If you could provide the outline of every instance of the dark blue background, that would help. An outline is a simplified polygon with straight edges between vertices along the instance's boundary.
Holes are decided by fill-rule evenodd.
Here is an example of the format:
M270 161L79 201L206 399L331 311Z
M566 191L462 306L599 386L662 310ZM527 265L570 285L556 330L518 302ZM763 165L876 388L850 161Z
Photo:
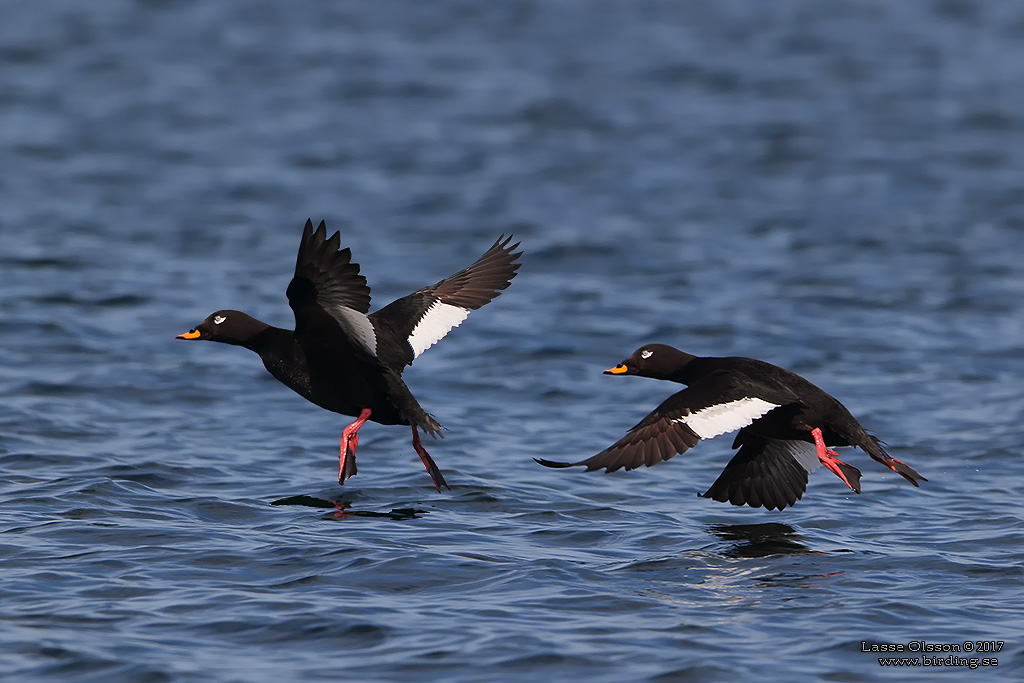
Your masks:
M1024 255L1024 10L1015 4L960 0L645 2L284 2L11 0L0 6L0 677L22 680L640 680L872 680L913 677L913 669L883 670L859 642L1004 640L998 674L1024 662L1021 479ZM381 304L465 267L504 230L523 240L525 265L510 289L418 360L405 376L420 400L450 431L429 447L455 491L435 494L404 429L370 424L362 432L359 475L342 490L334 483L342 418L308 404L271 379L248 351L172 340L217 308L239 308L276 325L292 324L284 294L306 217L340 228ZM860 497L822 470L796 508L777 514L698 499L730 457L728 436L702 445L663 467L608 476L541 469L531 458L580 459L608 445L672 390L665 383L600 375L645 341L664 341L698 354L755 356L795 370L839 397L893 452L931 480L918 490L856 451L843 456L866 473ZM269 503L288 496L343 500L354 514Z

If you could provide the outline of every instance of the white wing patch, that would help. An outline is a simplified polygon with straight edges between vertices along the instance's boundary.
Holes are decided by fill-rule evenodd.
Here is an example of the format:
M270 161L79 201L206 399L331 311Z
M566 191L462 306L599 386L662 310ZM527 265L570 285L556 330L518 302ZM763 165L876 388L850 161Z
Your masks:
M765 447L766 452L770 450L779 453L790 456L804 469L810 474L821 466L815 445L807 442L796 440L787 440L769 439Z
M675 422L683 423L702 439L708 439L718 435L734 431L748 425L756 419L762 416L779 405L757 398L747 397L741 399L711 406L676 419Z
M374 330L370 321L365 315L355 310L340 306L333 306L328 308L329 312L342 327L352 340L356 342L372 355L376 357L377 342Z
M454 305L441 303L438 299L427 309L410 334L408 341L413 351L415 358L446 335L452 329L460 324L468 317L471 310Z

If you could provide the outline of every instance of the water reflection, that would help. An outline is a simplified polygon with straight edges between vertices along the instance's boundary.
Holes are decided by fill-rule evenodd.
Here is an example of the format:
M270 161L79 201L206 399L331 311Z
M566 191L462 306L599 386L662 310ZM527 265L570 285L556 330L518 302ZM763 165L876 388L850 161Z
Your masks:
M750 525L710 525L706 531L732 544L721 553L729 557L759 558L779 554L809 554L813 552L810 547L801 542L802 539L797 531L789 525L778 523L767 523Z
M341 519L352 517L373 517L386 518L398 521L419 518L428 511L411 508L396 508L386 512L367 510L355 510L351 508L352 503L345 501L334 501L306 495L299 495L282 498L274 501L270 505L295 505L326 509L335 509L334 518Z

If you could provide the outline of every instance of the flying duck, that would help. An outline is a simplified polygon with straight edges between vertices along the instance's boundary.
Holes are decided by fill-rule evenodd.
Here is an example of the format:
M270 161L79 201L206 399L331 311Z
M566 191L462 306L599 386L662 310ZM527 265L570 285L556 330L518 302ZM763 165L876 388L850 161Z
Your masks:
M328 238L323 220L316 230L307 219L299 247L294 275L287 289L287 297L295 317L295 331L274 327L236 310L219 310L178 339L212 341L241 346L257 353L272 376L314 404L337 413L357 418L341 432L339 485L357 472L355 456L359 430L367 420L386 425L411 425L413 447L429 473L437 490L450 487L420 440L418 429L440 438L442 426L421 407L401 377L404 368L477 309L494 299L509 285L520 265L511 236L501 236L476 262L448 278L399 299L369 315L370 290L348 248L340 249L339 231Z
M537 459L540 464L556 468L585 466L588 472L604 468L606 472L652 466L687 451L703 439L739 430L732 447L739 449L712 486L701 496L723 502L782 510L804 496L809 474L824 464L852 490L860 494L860 470L840 460L832 447L856 446L915 485L926 479L905 463L888 455L878 440L867 432L839 401L804 378L767 362L741 357L698 357L663 344L647 344L604 374L634 375L678 382L689 387L669 397L612 446L582 462L566 463Z

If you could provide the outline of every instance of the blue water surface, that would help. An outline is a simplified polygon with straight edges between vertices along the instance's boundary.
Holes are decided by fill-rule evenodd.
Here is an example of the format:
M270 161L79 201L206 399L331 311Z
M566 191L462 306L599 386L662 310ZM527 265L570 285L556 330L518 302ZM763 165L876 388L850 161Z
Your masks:
M0 678L21 681L458 681L1017 680L1024 668L1024 513L1022 509L1024 381L1024 7L978 0L730 0L723 2L564 0L507 3L59 0L2 3L0 51ZM416 361L405 377L422 404L447 427L446 438L427 445L454 490L437 494L410 446L408 429L368 424L361 433L358 475L341 489L336 479L338 438L347 418L316 408L274 381L247 350L173 340L218 308L239 308L278 326L292 326L284 294L306 217L340 230L373 287L375 308L465 267L504 231L523 241L524 265L510 289ZM610 475L542 469L532 459L578 460L605 448L677 387L600 373L652 340L704 355L753 355L799 372L838 397L898 456L930 479L919 489L852 449L842 456L865 472L861 496L821 469L802 501L781 514L698 499L731 456L729 437L714 439L660 467ZM861 643L974 645L1001 641L1000 652L911 652L918 666L884 667ZM956 666L949 656L997 658L998 666Z

